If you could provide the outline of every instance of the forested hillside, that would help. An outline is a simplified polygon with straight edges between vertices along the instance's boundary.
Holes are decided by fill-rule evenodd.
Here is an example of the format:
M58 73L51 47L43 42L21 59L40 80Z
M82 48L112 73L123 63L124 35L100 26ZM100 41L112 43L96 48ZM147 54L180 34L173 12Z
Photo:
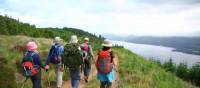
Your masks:
M0 34L3 35L24 35L32 37L37 37L54 38L56 36L60 36L62 38L66 41L68 41L71 35L75 35L74 34L81 38L86 37L86 36L90 38L93 43L93 41L95 42L99 42L97 41L102 40L105 39L100 36L96 36L95 34L92 34L88 32L86 32L80 29L64 27L65 28L36 28L36 26L34 25L32 25L28 23L24 23L19 21L20 20L12 19L12 18L7 16L7 15L4 16L0 15Z

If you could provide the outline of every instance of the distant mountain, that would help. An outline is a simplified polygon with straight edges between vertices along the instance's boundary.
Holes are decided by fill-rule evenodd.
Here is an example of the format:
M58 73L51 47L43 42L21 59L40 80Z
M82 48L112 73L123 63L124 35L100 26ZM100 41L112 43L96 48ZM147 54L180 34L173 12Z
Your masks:
M131 38L132 39L133 38L137 38L139 36L131 35L120 35L108 33L104 33L106 34L100 34L107 39L112 40L125 41Z
M200 55L200 37L163 37L147 36L128 36L124 37L126 36L121 37L116 35L114 36L110 36L112 35L108 36L104 35L104 37L109 39L122 41L133 42L131 43L145 44L156 45L161 46L159 45L163 46L175 48L175 51L178 51L187 53Z

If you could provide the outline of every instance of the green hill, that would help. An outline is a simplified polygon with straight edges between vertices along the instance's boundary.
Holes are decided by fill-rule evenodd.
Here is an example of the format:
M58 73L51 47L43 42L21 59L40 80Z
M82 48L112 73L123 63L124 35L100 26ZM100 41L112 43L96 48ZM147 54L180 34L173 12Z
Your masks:
M169 72L167 72L157 64L154 63L146 60L142 57L137 55L126 49L122 48L114 48L113 51L118 55L119 61L119 67L118 65L119 71L119 80L117 80L117 84L116 82L118 88L195 88L195 87L188 83L180 79L173 74ZM95 88L96 84L100 84L99 83L96 78L87 85L87 88Z
M96 46L97 45L101 44L102 40L104 40L104 38L100 35L98 36L82 30L81 29L73 28L63 27L65 28L36 28L36 26L28 23L19 22L21 21L12 18L5 15L5 16L0 15L0 35L23 35L37 38L39 37L50 38L54 38L55 36L59 36L66 41L68 41L71 35L77 35L79 38L79 40L83 40L84 37L89 37L91 42L94 42Z
M19 22L18 20L12 19L8 17L0 16L0 70L1 68L0 75L0 88L20 88L24 82L25 78L19 74L20 70L19 69L19 62L22 57L25 50L25 45L29 40L34 40L38 43L40 56L44 64L45 60L48 52L48 50L53 42L52 38L56 36L61 36L65 40L64 43L66 43L71 35L75 34L78 35L80 40L85 36L89 36L92 40L92 44L96 53L98 48L100 48L100 45L103 39L87 32L78 29L68 28L37 28L33 25L30 25L26 23ZM194 86L179 79L173 74L167 72L163 69L154 63L146 60L143 58L123 48L113 48L114 52L118 55L119 59L119 79L117 83L119 88L193 88ZM44 70L42 73L42 84L44 88L46 88L48 84L48 80L54 83L50 83L52 84L56 83L54 80L55 74L52 66L51 69L47 74ZM97 79L94 79L85 86L88 88L96 88L98 83ZM29 79L25 84L25 88L31 88L30 81ZM68 80L68 74L67 70L64 74L64 80Z

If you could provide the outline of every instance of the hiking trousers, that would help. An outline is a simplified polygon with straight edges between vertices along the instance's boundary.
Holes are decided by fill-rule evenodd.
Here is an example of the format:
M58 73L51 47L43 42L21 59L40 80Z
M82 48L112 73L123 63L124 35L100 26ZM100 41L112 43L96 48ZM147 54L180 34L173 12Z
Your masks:
M42 88L41 83L41 71L39 71L39 73L31 77L32 84L33 84L32 88Z
M72 88L78 88L79 82L81 78L81 66L77 67L79 68L71 68L69 69L71 80L71 82Z
M57 88L62 87L62 83L63 81L62 76L63 78L63 72L61 70L60 72L61 64L56 64L56 71L55 69L56 77L56 86L59 87Z
M76 79L72 79L71 82L72 88L78 88L79 82L80 81Z
M84 76L88 78L86 79L88 79L90 72L91 68L91 64L90 61L85 61L84 64L84 68L85 66L84 71Z

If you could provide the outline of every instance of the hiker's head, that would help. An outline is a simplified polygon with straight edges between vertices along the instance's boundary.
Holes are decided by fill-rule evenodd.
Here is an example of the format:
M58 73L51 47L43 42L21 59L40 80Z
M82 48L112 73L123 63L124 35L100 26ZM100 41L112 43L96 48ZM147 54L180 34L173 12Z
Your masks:
M89 38L87 37L85 37L84 40L85 43L88 43L89 42Z
M59 43L63 40L61 38L57 36L56 38L55 36L54 43Z
M69 43L78 43L78 39L76 35L72 35L70 40Z
M107 40L105 40L102 45L103 46L103 50L108 50L112 48L112 42Z
M37 45L34 41L31 41L27 43L26 47L28 51L33 51L37 50L38 46Z

